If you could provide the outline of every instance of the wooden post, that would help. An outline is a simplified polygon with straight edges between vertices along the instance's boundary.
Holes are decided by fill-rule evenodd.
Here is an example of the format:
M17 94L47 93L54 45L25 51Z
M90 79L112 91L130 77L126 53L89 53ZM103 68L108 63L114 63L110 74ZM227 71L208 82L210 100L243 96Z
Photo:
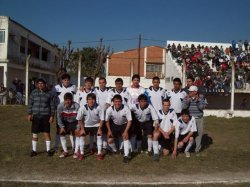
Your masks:
M27 107L28 103L28 97L29 93L28 95L29 89L29 62L31 55L29 54L26 59L26 66L25 81L25 86L26 84L25 89L25 104Z

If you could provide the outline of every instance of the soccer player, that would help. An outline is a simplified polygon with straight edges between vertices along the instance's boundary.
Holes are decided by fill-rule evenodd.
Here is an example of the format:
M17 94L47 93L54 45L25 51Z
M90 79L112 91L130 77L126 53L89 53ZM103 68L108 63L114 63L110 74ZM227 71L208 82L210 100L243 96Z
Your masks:
M76 93L76 86L70 83L70 80L71 78L69 74L66 73L61 76L61 84L56 85L54 89L55 94L56 106L60 105L59 104L64 102L64 95L67 93L72 93L73 95L73 97ZM55 137L55 143L54 148L56 152L58 150L58 146L60 141L60 129L57 122L57 129ZM70 135L70 139L72 147L72 151L73 150L75 145L74 136Z
M51 138L50 135L50 123L52 123L55 110L55 107L53 97L51 93L47 90L45 80L41 79L37 79L37 87L30 95L28 109L28 120L33 122L32 123L31 131L32 133L32 151L30 156L32 157L37 155L37 147L38 135L40 132L43 133L46 141L46 149L48 156L53 156L53 152L50 149Z
M64 102L59 104L57 108L57 119L58 125L60 129L60 136L61 144L63 149L63 153L58 157L63 158L64 158L68 156L69 154L67 148L65 135L70 134L73 136L75 136L77 128L77 123L78 121L76 119L77 113L80 107L81 106L77 103L73 101L73 95L70 93L66 93L64 96ZM77 159L77 155L79 147L79 137L76 137L75 146L75 153L73 157Z
M172 142L174 139L174 129L175 131L174 123L177 119L177 116L173 109L170 109L170 102L168 99L164 99L162 103L162 110L159 110L158 113L160 124L159 130L155 131L153 135L153 147L154 153L153 160L155 161L159 161L159 141L163 151L163 155L166 156L169 154L172 148Z
M132 77L132 84L126 88L129 94L130 98L129 105L136 104L138 104L138 96L145 93L145 89L139 84L140 82L140 75L138 74L134 74ZM136 121L135 117L132 113L132 120L133 118L132 125L132 130L131 128L132 134L130 140L133 152L135 152L137 151L136 146L136 144L141 144L140 140L136 140Z
M179 150L185 147L185 149L184 151L187 158L190 157L190 149L192 146L194 142L194 134L197 130L195 119L192 115L191 117L190 114L188 110L187 109L183 109L181 113L181 117L175 122L175 134L174 149L172 154L175 159L177 155L177 149L179 149Z
M122 98L122 102L124 105L128 105L130 101L130 98L126 88L123 88L123 80L121 78L117 78L115 81L115 88L110 89L106 101L108 107L112 105L112 100L114 96L115 95L120 94Z
M113 152L117 152L117 149L115 145L114 138L117 138L122 137L123 141L124 149L124 156L123 160L124 164L129 162L129 132L131 125L132 119L130 110L126 105L122 104L122 97L118 94L113 97L113 101L114 105L109 107L106 112L106 119L105 117L106 124L108 131L108 143Z
M165 96L165 91L162 87L158 86L160 85L160 78L156 76L157 77L153 77L152 82L152 86L151 86L147 89L146 90L147 95L150 101L150 105L151 103L152 105L156 111L158 111L162 109L162 102Z
M194 78L190 76L188 77L187 78L187 82L186 80L187 85L183 90L188 94L189 94L189 90L188 90L192 85L193 87L194 82Z
M96 95L93 93L89 93L87 96L87 104L81 107L77 115L77 117L78 123L80 127L80 131L78 133L80 136L79 140L80 148L80 154L78 158L79 160L83 160L84 158L84 151L85 137L86 135L97 136L97 151L98 149L97 155L97 159L99 160L103 160L102 149L102 127L104 118L104 114L102 108L96 102Z
M201 149L202 148L201 144L203 133L204 125L204 121L203 116L204 112L203 111L206 105L206 101L203 95L201 93L199 96L198 92L198 88L195 86L191 86L189 89L189 95L184 98L183 103L183 107L184 109L188 109L190 113L190 115L194 117L196 122L197 128L198 132L197 130L198 135L195 138L195 142L196 146L195 151L197 154Z
M173 81L174 88L166 93L166 98L170 100L172 110L173 108L177 115L177 117L180 117L182 109L182 102L184 98L185 98L187 94L186 93L183 89L181 89L182 84L180 79L179 78L175 78Z
M147 96L143 94L140 94L138 98L139 103L131 106L131 110L134 114L137 121L136 125L137 125L136 129L137 131L136 132L137 140L141 140L137 142L142 142L142 135L147 136L148 153L150 154L152 151L152 146L153 148L152 141L152 137L154 129L155 128L153 127L158 128L158 117L156 112L152 105L148 104ZM141 149L141 144L137 144L137 149L139 153Z
M81 105L79 106L84 106L87 102L87 100L86 99L88 94L93 93L95 94L95 90L91 87L93 87L93 79L91 77L87 77L85 80L83 91L78 93L77 97L77 101L75 102L77 102Z
M99 80L99 88L98 86L95 90L97 98L97 102L100 106L104 112L104 116L107 108L106 101L106 100L108 96L109 92L109 88L106 87L107 82L105 78L104 77L100 77ZM104 152L106 152L107 148L107 130L106 125L104 120L102 127L102 141Z

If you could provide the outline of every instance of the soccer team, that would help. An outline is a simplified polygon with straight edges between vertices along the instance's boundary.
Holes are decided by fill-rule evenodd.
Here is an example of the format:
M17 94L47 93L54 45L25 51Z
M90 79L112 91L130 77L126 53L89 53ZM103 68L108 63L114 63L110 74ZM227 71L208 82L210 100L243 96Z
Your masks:
M182 89L182 83L178 77L173 80L173 90L166 90L160 87L160 78L155 76L152 80L152 86L146 89L140 86L140 76L136 74L132 76L132 84L126 88L123 87L123 81L120 77L115 80L115 88L106 88L106 78L99 78L99 87L93 88L93 79L89 77L85 79L84 87L82 87L77 90L75 85L70 84L70 74L64 74L61 78L62 82L56 86L50 93L47 89L45 80L41 79L37 79L37 88L31 94L29 99L28 116L28 120L32 122L32 148L31 157L37 156L37 149L38 133L44 133L46 144L46 148L48 156L53 156L51 149L50 125L53 121L55 115L57 127L55 139L54 151L58 151L59 144L60 142L63 150L59 157L64 158L70 156L66 141L66 135L69 135L74 159L83 160L85 153L85 145L86 137L89 137L89 152L96 155L98 160L103 160L106 153L123 153L123 163L128 163L131 158L136 154L144 152L150 155L154 161L159 161L161 153L164 156L171 154L173 158L176 158L177 154L184 151L186 157L190 157L190 151L194 148L195 152L201 151L201 142L203 131L203 110L206 104L205 98L198 91L197 87L193 85L193 78L188 76L186 88Z

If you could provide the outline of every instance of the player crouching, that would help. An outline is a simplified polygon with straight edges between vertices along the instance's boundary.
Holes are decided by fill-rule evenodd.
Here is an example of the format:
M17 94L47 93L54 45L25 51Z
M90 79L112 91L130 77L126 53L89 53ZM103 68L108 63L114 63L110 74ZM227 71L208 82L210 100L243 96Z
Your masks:
M130 109L126 106L122 104L122 97L118 94L113 97L113 103L114 105L109 107L106 111L106 119L105 117L106 124L108 131L108 143L113 152L117 152L117 149L114 140L120 138L121 136L123 140L124 150L124 155L123 162L128 164L129 160L129 149L130 145L129 140L129 132L131 125L132 120L131 113Z
M60 129L59 134L60 132L60 139L63 150L63 153L58 157L63 158L64 158L68 156L69 154L67 148L65 135L69 134L73 136L75 136L77 133L77 122L76 118L80 105L77 103L73 101L73 95L70 93L66 93L64 96L64 102L59 104L57 108L57 119L58 125ZM73 157L75 158L78 156L76 156L78 151L79 143L79 138L76 138L75 152Z
M83 105L80 109L77 115L78 124L80 125L80 129L79 133L80 137L79 138L80 150L80 154L78 158L79 160L83 160L84 158L84 152L85 136L88 135L93 136L97 136L97 150L98 148L97 159L99 160L103 160L102 147L102 128L104 117L104 113L100 106L96 103L96 95L93 93L91 93L87 95L87 104Z
M198 131L197 130L195 119L192 115L191 117L190 114L188 110L187 109L183 109L181 113L181 117L176 121L175 126L175 138L173 154L172 154L175 159L177 155L177 149L179 150L185 148L184 152L185 152L186 157L190 157L190 149L192 146L194 142L194 133Z
M168 99L164 99L162 103L162 109L158 111L159 121L160 119L160 125L159 130L155 131L154 130L153 141L153 147L154 153L153 160L155 161L159 161L159 143L159 141L162 148L163 152L163 156L168 156L172 148L174 137L174 129L175 131L174 123L177 119L177 116L173 109L170 109L170 102Z

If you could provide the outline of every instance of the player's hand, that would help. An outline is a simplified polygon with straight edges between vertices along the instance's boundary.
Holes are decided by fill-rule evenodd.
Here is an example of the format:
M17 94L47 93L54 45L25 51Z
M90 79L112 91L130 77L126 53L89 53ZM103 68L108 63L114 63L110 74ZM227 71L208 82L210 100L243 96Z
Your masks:
M85 128L81 128L79 134L81 137L82 135L85 136L86 134L86 133L84 129Z
M108 138L113 138L112 132L110 131L109 130L107 134Z
M80 129L76 129L75 132L75 136L80 136Z
M188 138L186 136L182 141L183 143L187 143L188 142Z
M127 140L128 138L128 131L127 133L126 129L122 135L123 139Z
M163 135L165 139L169 139L169 135L166 131Z
M172 158L175 159L176 159L177 153L177 151L175 149L172 153Z
M53 123L54 119L54 117L52 115L49 120L49 123Z
M60 134L66 133L65 132L65 128L63 127L61 128L60 129Z
M32 115L28 115L27 117L28 121L32 121L33 120L33 116Z
M98 128L97 135L100 136L102 135L102 129L100 128Z

